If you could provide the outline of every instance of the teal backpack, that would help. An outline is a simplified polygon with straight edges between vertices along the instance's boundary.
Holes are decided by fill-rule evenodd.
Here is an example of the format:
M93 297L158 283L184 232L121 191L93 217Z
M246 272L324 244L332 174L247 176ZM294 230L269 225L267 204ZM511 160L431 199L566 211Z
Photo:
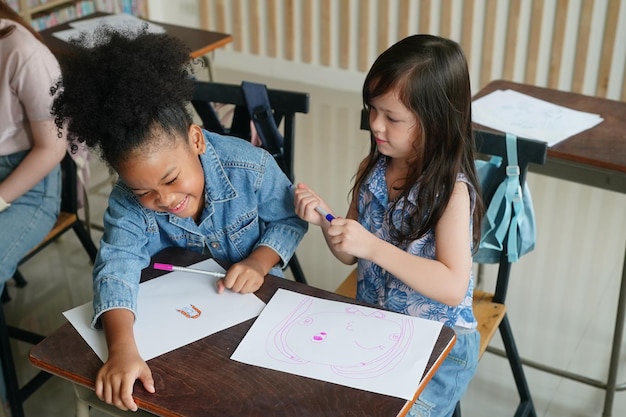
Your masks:
M536 237L536 222L530 190L527 184L520 186L520 169L518 165L517 150L517 136L506 132L507 164L505 171L506 175L503 180L501 168L503 157L493 156L488 160L475 160L476 168L483 195L489 195L491 191L495 189L485 212L482 223L480 244L478 251L474 254L473 261L477 263L499 263L501 253L504 247L504 240L508 233L506 245L508 262L517 262L519 258L534 249Z

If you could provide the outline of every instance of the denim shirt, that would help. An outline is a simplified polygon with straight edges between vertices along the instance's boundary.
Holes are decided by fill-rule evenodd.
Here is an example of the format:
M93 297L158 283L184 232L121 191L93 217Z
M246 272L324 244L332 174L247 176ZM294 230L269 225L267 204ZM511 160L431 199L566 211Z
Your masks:
M137 315L137 299L141 270L149 266L151 257L167 247L180 247L199 252L208 250L216 260L235 263L245 259L258 246L268 246L280 256L280 263L272 270L272 274L282 276L281 268L285 267L308 228L308 224L296 216L294 209L294 200L289 180L269 153L243 140L204 131L207 146L204 154L199 156L205 176L205 205L199 225L191 218L181 218L169 213L144 208L130 189L119 180L113 189L104 216L104 232L93 270L94 297L93 301L94 313L92 327L99 327L99 316L110 309L125 308Z

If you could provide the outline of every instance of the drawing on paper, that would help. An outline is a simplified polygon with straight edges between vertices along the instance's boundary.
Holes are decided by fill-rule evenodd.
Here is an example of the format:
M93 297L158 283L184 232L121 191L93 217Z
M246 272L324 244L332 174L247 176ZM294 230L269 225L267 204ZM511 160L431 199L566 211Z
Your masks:
M274 359L293 364L301 364L312 363L329 366L332 371L341 376L351 378L372 378L383 374L391 370L402 360L408 349L414 333L413 321L399 315L388 315L383 311L371 311L360 307L340 305L336 311L316 311L312 310L313 298L302 300L272 331L267 337L266 348L268 355Z
M201 316L201 310L192 304L189 305L191 306L186 306L176 310L184 316L188 318L195 319Z
M510 125L526 129L548 129L556 124L559 124L564 117L563 109L557 108L549 108L538 106L532 102L525 101L511 104L506 104L502 106L502 112L512 121Z

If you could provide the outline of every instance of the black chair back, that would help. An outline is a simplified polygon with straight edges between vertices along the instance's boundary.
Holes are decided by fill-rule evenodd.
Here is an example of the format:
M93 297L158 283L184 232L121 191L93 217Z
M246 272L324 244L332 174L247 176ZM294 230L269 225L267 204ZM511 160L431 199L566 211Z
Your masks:
M250 116L246 106L245 96L240 85L197 81L192 103L195 110L202 121L205 129L222 134L226 134L250 140ZM296 113L309 113L309 93L271 89L267 89L269 99L275 123L279 128L282 122L283 147L281 156L283 164L281 166L290 180L294 181L294 157L295 123ZM214 103L233 105L234 109L233 117L230 126L224 126L215 107Z
M195 110L202 121L204 128L210 131L242 138L250 141L251 136L250 125L251 118L247 108L246 101L241 85L197 81L192 103ZM290 180L294 182L294 157L295 125L296 113L309 113L309 93L296 92L272 89L266 89L270 103L274 120L279 129L283 137L283 144L280 154L273 154L279 165ZM232 121L229 126L224 126L215 105L230 105L234 106ZM296 281L306 283L305 277L295 253L289 262L289 266Z

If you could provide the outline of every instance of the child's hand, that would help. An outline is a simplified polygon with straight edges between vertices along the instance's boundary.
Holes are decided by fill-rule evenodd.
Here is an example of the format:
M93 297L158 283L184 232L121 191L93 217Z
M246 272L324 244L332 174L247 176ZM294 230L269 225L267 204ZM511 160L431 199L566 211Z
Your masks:
M328 229L329 243L334 251L347 254L358 258L367 259L371 259L376 244L380 239L368 231L356 220L341 218L335 218Z
M136 411L138 408L132 396L133 388L134 384L137 379L141 381L147 392L155 393L154 381L150 370L145 361L136 352L121 352L117 354L110 354L109 358L99 371L96 378L95 387L95 392L99 399L124 411L129 410Z
M320 214L315 210L318 205L328 212L331 212L324 200L322 199L303 183L299 183L294 191L295 203L295 212L300 218L312 224L319 226L328 221Z
M258 265L256 261L249 257L240 262L235 264L228 269L226 276L217 282L218 292L221 294L224 290L226 288L238 293L251 293L256 291L260 288L264 281L265 274L261 265Z

